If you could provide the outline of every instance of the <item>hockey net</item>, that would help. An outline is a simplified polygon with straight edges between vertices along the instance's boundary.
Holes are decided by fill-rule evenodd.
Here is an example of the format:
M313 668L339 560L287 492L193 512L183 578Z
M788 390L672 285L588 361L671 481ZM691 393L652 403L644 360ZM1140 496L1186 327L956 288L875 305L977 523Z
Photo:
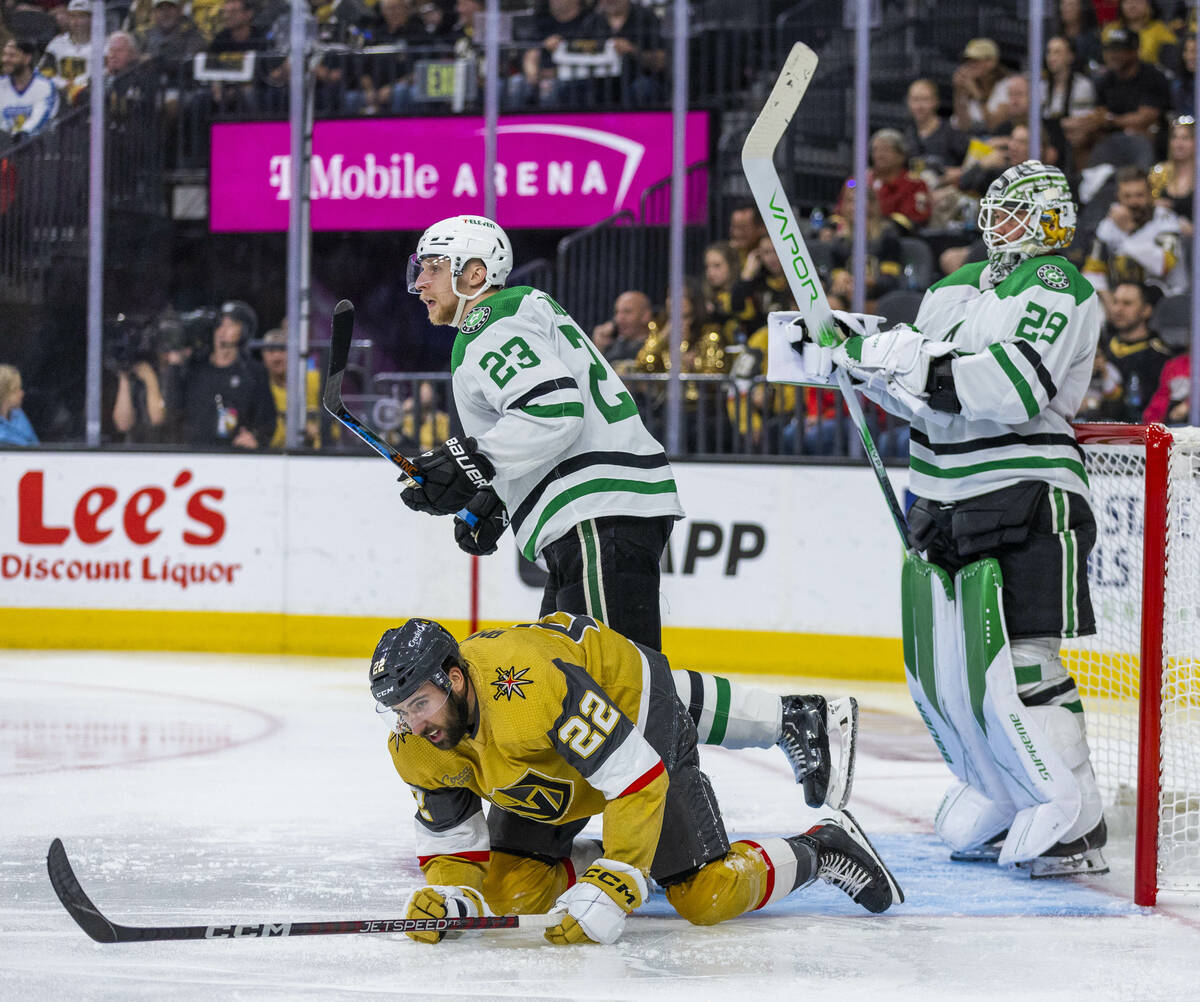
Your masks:
M1089 561L1089 584L1098 633L1064 644L1064 660L1081 690L1093 762L1113 835L1134 835L1134 901L1153 905L1159 890L1200 891L1200 429L1118 425L1079 425L1076 430L1085 453L1098 537Z

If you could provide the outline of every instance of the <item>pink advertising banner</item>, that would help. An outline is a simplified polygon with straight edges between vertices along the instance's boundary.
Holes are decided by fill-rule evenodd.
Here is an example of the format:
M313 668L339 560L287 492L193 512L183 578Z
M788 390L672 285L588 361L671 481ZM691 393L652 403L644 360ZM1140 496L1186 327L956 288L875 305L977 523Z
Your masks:
M312 227L317 231L417 230L451 214L483 212L483 119L477 116L411 119L365 119L318 121L314 128L310 183ZM507 116L498 125L496 180L499 223L510 228L565 228L589 225L625 208L637 213L643 191L671 175L672 123L669 112ZM209 223L213 232L283 231L287 227L290 192L289 126L285 121L213 124ZM708 119L702 111L687 115L686 163L694 164L708 159ZM703 178L691 176L688 186L688 217L690 222L703 222L706 198ZM667 196L664 192L653 221L665 222Z

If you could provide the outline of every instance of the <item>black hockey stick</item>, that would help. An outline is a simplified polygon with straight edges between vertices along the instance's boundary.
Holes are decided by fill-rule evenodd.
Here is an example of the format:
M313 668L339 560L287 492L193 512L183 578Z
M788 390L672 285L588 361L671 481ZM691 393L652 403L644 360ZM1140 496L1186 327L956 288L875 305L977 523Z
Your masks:
M342 398L341 389L353 335L355 313L353 303L343 299L335 307L333 312L328 370L323 397L323 406L331 415L377 453L397 466L414 485L422 483L418 468L383 439L347 408ZM478 517L463 508L456 516L473 528L477 525Z
M49 848L47 866L51 883L60 901L71 916L89 937L100 943L119 943L164 940L260 938L314 935L393 933L425 931L451 932L525 928L540 929L560 920L543 915L527 916L512 915L440 920L396 919L371 919L313 922L269 922L196 926L127 926L116 923L104 916L83 891L67 857L62 841L56 837Z

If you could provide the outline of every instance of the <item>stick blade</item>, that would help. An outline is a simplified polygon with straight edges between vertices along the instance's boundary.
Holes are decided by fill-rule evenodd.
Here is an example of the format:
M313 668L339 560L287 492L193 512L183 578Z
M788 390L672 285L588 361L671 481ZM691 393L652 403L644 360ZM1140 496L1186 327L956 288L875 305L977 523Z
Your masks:
M115 943L119 941L117 927L103 916L82 889L68 859L61 839L55 838L51 844L47 857L47 867L50 881L60 901L71 916L89 937L100 943Z
M355 316L355 308L349 300L341 300L335 307L333 312L329 360L326 383L323 395L323 405L333 416L339 416L341 405L341 386L353 335Z
M796 42L791 49L768 98L746 137L742 152L743 163L753 159L771 159L814 75L818 62L817 54L802 42Z

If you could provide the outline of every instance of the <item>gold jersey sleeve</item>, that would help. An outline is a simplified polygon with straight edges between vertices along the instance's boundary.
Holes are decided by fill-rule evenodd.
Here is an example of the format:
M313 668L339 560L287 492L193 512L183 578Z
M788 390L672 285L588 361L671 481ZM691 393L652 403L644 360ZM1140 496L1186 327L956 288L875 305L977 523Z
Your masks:
M666 789L663 763L636 726L647 717L649 670L644 654L628 640L588 617L557 613L532 623L478 633L463 642L460 649L479 709L474 729L451 751L440 750L421 737L395 735L389 745L396 770L418 796L418 854L423 860L439 846L458 855L486 849L486 830L475 820L481 798L524 818L558 825L604 813L606 851L615 855L614 845L623 847L625 860L647 868L657 841ZM605 809L609 802L636 797L613 813Z

